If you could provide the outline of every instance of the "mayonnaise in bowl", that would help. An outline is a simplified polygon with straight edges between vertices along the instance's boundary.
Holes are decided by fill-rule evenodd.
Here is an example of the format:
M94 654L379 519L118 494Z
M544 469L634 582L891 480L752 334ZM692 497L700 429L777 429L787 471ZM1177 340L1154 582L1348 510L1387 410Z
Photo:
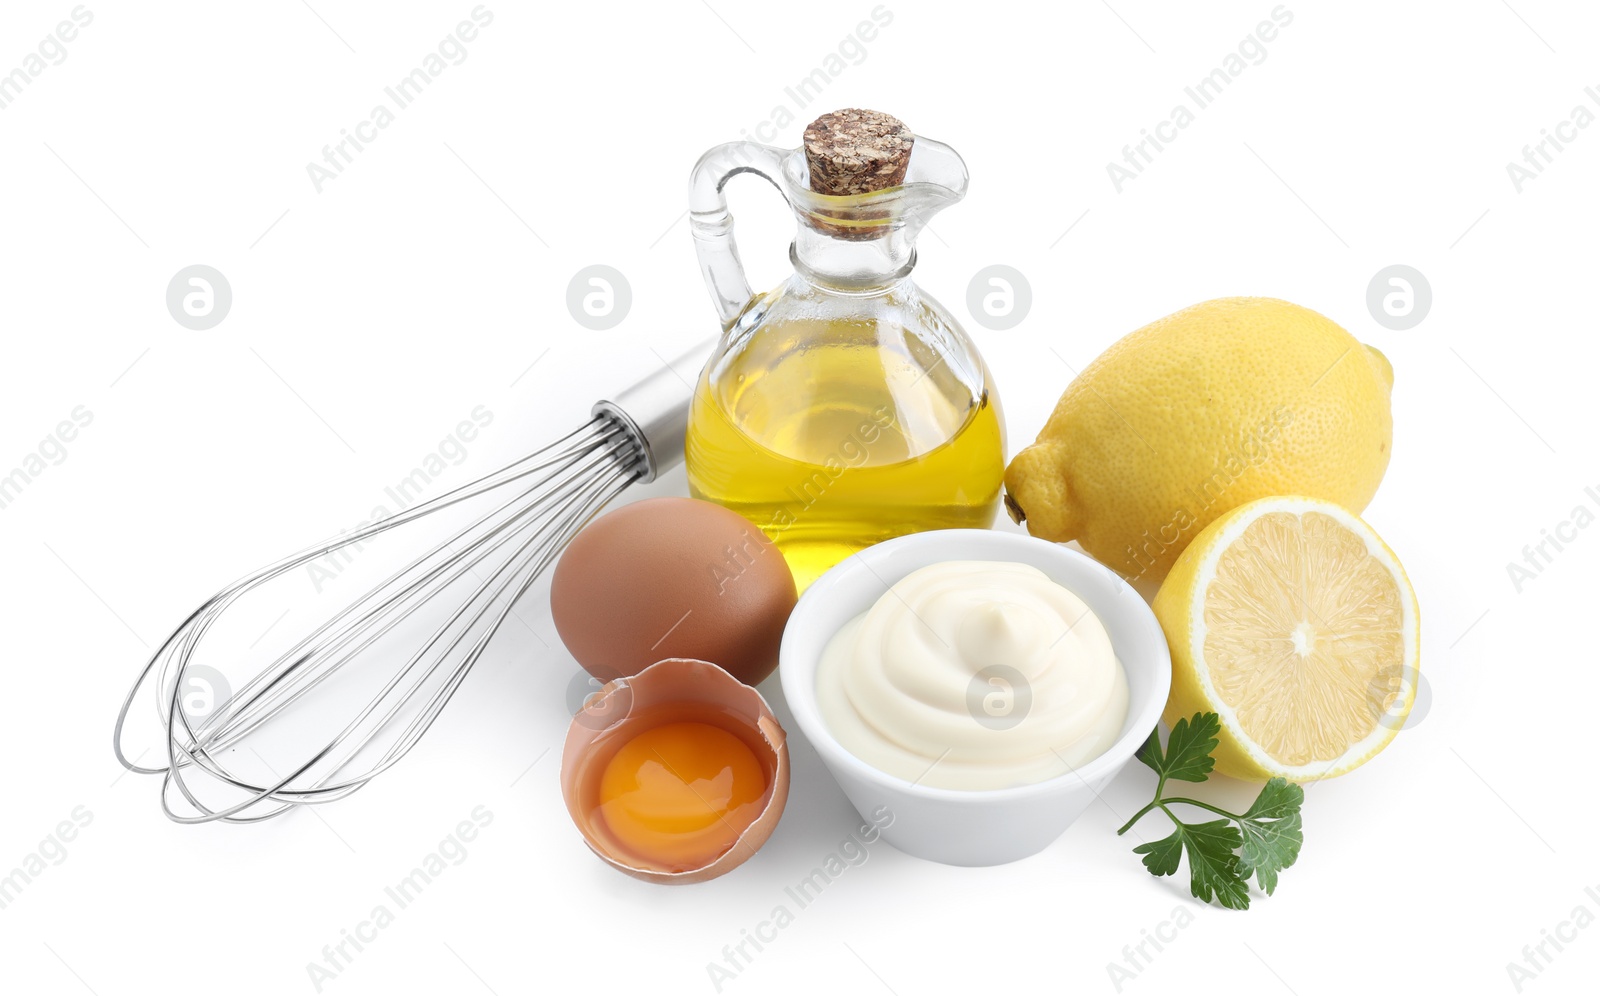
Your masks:
M991 791L1060 777L1105 752L1120 735L1129 711L1128 680L1103 624L1082 599L1032 566L1015 562L951 560L917 569L892 586L868 611L845 624L825 646L816 671L817 706L830 733L848 751L879 770L928 787Z

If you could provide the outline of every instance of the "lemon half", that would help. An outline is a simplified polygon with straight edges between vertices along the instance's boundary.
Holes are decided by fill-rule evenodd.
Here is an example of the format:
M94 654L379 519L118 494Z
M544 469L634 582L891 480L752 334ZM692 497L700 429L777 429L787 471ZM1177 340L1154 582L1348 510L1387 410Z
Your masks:
M1278 776L1300 783L1349 772L1382 750L1394 738L1415 698L1419 657L1419 611L1415 594L1397 557L1365 521L1334 503L1303 497L1269 497L1241 506L1208 525L1179 557L1153 603L1168 640L1175 674L1164 718L1168 724L1198 712L1217 712L1222 723L1215 770L1234 777L1257 780Z

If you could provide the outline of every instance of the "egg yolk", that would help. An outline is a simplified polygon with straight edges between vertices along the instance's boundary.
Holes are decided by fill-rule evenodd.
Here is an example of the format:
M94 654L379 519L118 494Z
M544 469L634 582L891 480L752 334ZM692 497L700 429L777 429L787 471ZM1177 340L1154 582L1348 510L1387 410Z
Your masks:
M605 766L600 781L600 818L618 843L648 862L677 871L698 869L728 851L759 814L767 786L765 772L751 748L738 737L712 724L688 721L667 723L641 732L624 744Z

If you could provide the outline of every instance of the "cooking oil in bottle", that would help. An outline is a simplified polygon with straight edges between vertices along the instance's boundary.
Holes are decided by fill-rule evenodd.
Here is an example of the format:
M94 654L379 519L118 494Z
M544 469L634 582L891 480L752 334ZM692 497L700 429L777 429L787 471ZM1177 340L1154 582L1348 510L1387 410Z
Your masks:
M988 527L995 518L1003 469L1003 432L996 399L984 384L975 393L953 365L937 361L925 339L901 329L886 335L883 326L802 324L763 329L754 342L730 356L724 370L714 362L702 375L691 407L687 449L691 493L735 510L763 529L783 553L802 590L827 569L858 550L894 536L927 529Z
M764 530L783 552L801 589L844 557L885 539L921 530L990 526L998 508L1004 465L1003 418L983 360L955 319L911 280L917 236L932 215L965 196L966 166L951 147L914 135L895 117L848 108L821 116L806 129L802 149L784 150L743 142L716 147L701 158L690 179L690 216L701 268L725 331L696 388L687 423L686 462L691 493L738 511ZM773 292L752 295L734 244L724 186L742 172L765 176L783 193L799 223L790 256L796 271Z

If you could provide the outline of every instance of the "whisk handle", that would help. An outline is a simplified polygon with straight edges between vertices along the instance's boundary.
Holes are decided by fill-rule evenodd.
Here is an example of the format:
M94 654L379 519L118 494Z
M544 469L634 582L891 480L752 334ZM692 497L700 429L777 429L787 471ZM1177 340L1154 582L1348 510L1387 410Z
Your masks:
M641 461L645 468L637 483L648 483L683 460L689 406L694 382L678 371L680 367L698 372L718 341L714 337L695 346L652 375L619 392L612 399L597 401L591 414L614 418L632 433L641 451Z

